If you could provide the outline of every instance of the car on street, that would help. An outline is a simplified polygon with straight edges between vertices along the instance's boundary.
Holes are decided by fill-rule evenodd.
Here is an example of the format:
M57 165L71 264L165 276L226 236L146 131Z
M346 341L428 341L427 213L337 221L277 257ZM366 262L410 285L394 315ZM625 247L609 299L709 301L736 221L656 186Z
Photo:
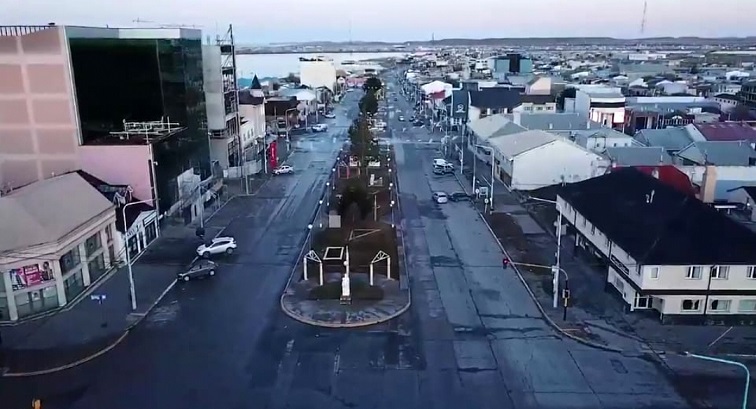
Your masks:
M400 115L398 118L398 121L402 122L405 121L405 117Z
M444 192L439 192L434 192L432 197L433 197L434 202L438 203L439 204L447 203L448 201L448 195Z
M336 118L336 115L334 113L330 112L325 114L324 113L324 117L330 119Z
M450 201L454 202L467 201L472 200L472 196L464 192L454 192L450 194L449 193L448 197Z
M273 170L273 175L290 174L294 172L294 171L293 167L288 165L281 165Z
M198 278L211 277L215 275L217 267L217 264L212 261L205 259L200 259L193 263L188 269L177 274L177 280L187 282L194 279Z
M416 117L415 116L411 116L409 120L410 122L414 122L416 121Z
M419 120L417 120L413 122L413 125L419 127L419 126L423 126L424 125L423 121Z
M433 173L436 175L440 175L453 174L454 172L454 167L452 164L446 163L446 164L438 166L434 166Z
M218 237L213 239L208 243L203 244L198 247L196 251L200 257L207 258L213 255L224 254L231 255L237 247L236 240L232 237Z
M326 124L316 124L311 127L311 131L316 133L319 132L324 132L328 130L328 125Z

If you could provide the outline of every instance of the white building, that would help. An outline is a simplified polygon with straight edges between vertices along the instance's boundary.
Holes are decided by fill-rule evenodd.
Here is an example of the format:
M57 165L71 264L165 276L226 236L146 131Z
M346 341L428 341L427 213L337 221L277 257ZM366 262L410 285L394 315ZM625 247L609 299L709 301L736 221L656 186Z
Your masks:
M605 87L585 87L577 90L576 93L573 111L586 114L593 121L608 127L622 127L625 120L625 113L626 99L619 88ZM568 107L565 107L566 112Z
M634 168L623 168L602 176L564 187L557 196L557 208L576 237L576 245L600 258L606 265L608 287L617 293L629 310L655 310L663 322L695 323L706 322L755 325L756 321L756 243L756 234L705 204Z
M210 154L211 160L219 165L221 169L227 169L231 166L239 166L239 131L240 123L237 109L235 71L234 66L228 67L229 56L225 55L223 45L202 45L203 83L207 121L207 126L210 139Z
M495 172L505 185L514 190L532 190L565 182L577 182L603 174L609 166L609 161L597 154L581 147L562 137L540 130L530 130L512 134L493 137L489 140L489 144L493 147L496 159Z
M77 173L69 173L28 185L0 198L0 291L0 321L13 321L64 306L82 294L84 290L102 277L122 256L123 248L122 241L116 231L116 217L115 206Z
M333 60L326 57L318 57L314 58L300 58L300 83L313 89L324 87L333 92L335 91L336 83L337 79L336 70Z

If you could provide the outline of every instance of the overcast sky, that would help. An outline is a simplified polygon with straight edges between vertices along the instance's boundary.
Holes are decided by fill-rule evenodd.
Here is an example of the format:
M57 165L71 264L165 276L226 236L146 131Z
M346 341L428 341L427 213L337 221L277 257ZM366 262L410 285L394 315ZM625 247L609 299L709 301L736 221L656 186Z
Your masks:
M140 26L163 24L196 25L209 35L233 23L240 43L263 43L325 40L344 41L351 39L393 41L437 39L453 37L477 38L488 37L606 36L632 38L640 36L643 5L643 0L482 0L469 1L435 0L294 0L285 1L234 0L0 0L0 25L59 23L72 25L117 26L135 26L134 19L151 21ZM744 36L756 34L751 18L756 14L756 0L648 0L648 6L645 36ZM475 7L466 9L465 3Z

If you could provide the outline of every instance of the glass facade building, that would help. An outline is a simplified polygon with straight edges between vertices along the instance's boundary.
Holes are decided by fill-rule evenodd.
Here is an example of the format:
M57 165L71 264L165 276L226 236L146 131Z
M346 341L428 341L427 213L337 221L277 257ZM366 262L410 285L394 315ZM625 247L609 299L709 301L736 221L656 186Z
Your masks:
M82 145L151 144L154 163L154 183L158 193L160 209L168 209L179 200L178 176L190 169L203 180L210 176L211 170L203 80L201 40L184 38L93 38L86 36L68 38L76 95L82 131ZM162 117L186 129L147 141L139 138L123 140L110 136L110 132L123 131L124 121L133 122L159 121Z

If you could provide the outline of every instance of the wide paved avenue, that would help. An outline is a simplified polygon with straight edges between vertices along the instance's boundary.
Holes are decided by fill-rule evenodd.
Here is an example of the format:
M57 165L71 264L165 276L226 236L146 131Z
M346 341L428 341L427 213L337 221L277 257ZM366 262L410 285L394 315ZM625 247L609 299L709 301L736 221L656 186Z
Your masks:
M433 190L457 190L454 178L436 179L431 175L432 145L405 143L396 144L401 206L413 302L411 309L397 320L364 329L338 330L311 327L289 319L279 310L279 297L304 240L307 225L338 148L330 137L306 136L290 161L299 171L291 177L273 178L227 231L240 242L240 251L215 279L184 286L174 292L125 343L93 363L53 376L29 379L1 380L0 407L25 408L33 396L43 399L45 409L313 408L334 409L463 408L490 409L525 408L687 408L652 362L599 351L560 338L543 320L513 271L502 271L500 251L471 205L453 202L439 208L430 198Z

